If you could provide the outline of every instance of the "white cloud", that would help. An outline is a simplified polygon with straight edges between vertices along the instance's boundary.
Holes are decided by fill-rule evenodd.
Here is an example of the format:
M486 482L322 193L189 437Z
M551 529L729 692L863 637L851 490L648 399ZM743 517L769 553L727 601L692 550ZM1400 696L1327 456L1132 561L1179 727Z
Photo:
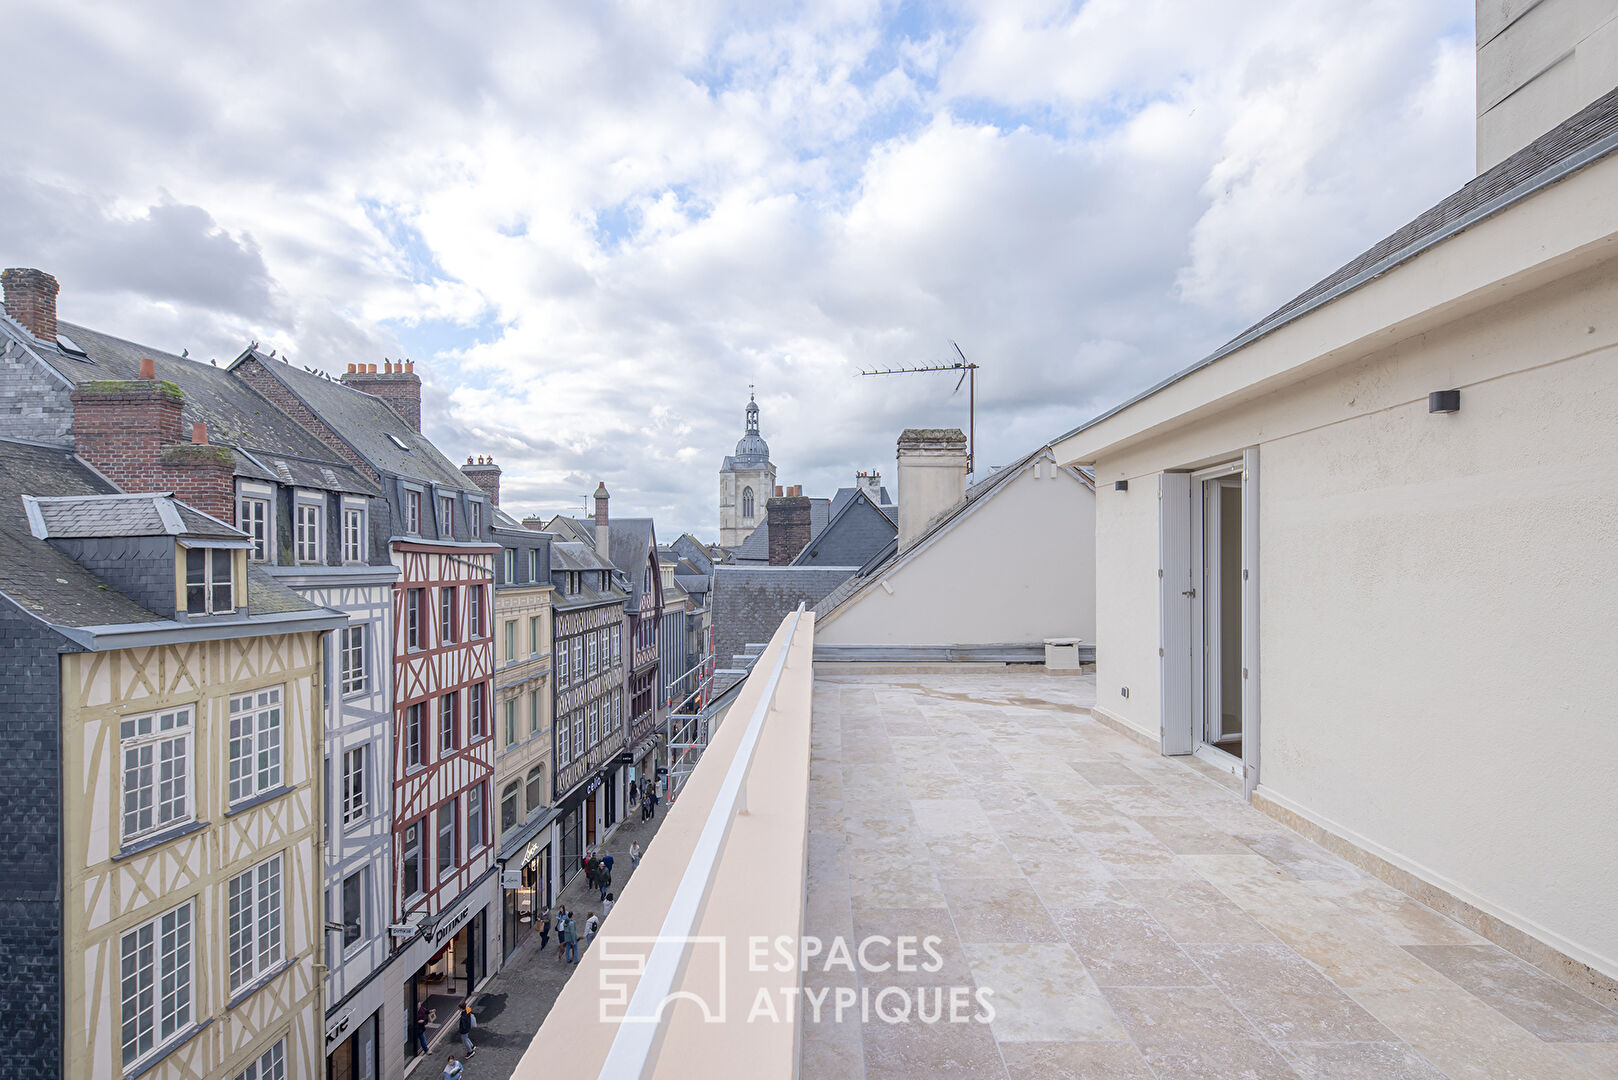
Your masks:
M561 509L606 479L618 513L656 512L664 534L715 532L716 467L739 435L747 384L755 381L780 478L826 494L860 468L889 468L899 427L965 421L964 395L947 375L856 379L860 367L953 360L953 338L980 364L979 461L1000 463L1187 363L1468 178L1471 155L1470 4L1132 0L1059 3L747 5L712 2L683 5L363 5L102 7L14 5L4 15L12 40L10 84L23 100L0 135L1 261L57 272L64 317L197 355L229 355L253 337L328 368L410 354L428 379L427 428L448 454L495 453L513 509Z

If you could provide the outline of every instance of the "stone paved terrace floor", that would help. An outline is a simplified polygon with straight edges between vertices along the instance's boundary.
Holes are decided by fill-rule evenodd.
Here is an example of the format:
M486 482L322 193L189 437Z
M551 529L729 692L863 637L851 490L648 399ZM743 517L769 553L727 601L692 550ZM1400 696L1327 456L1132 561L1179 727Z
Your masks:
M1306 1080L1618 1077L1618 1015L1248 807L1227 787L1090 719L1093 679L1029 673L816 674L814 704L809 865L804 934L825 939L937 935L939 960L918 958L938 970L856 975L811 963L805 989L828 992L818 1023L806 1009L800 1060L805 1078L1302 1078ZM836 988L877 993L890 985L909 992L910 1021L891 1024L849 1008L839 1023L832 1005ZM952 986L993 989L992 1023L917 1023L914 1010L948 1013ZM899 1015L900 993L889 993L886 1015ZM870 961L894 958L873 947Z

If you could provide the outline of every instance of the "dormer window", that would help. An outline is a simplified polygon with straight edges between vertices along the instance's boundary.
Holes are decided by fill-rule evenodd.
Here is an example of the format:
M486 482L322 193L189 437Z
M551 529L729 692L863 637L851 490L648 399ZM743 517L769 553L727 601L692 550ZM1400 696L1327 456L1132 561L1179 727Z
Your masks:
M407 491L405 499L405 526L407 533L419 535L421 531L422 499L421 493L416 491Z
M236 608L233 575L234 563L232 550L215 548L186 548L185 553L186 566L185 589L186 610L189 615L232 613Z
M469 503L470 513L470 530L472 539L481 538L482 526L481 502L473 501Z
M321 537L322 531L321 506L301 501L296 507L296 551L297 561L301 563L317 563L321 561Z
M439 501L439 526L441 539L453 539L453 519L454 501L452 496L440 496Z

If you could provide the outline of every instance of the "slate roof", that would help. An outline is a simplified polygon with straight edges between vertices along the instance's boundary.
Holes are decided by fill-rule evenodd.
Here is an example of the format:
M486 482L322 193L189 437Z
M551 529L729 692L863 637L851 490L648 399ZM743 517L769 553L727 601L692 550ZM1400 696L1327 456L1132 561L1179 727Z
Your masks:
M612 565L597 554L593 543L566 539L559 535L559 539L550 545L552 580L556 587L553 597L553 606L562 609L593 606L606 603L624 603L628 595L615 584L605 590L599 589L589 580L595 576L592 572L581 576L581 590L572 593L566 592L566 581L557 575L571 571L612 571Z
M98 494L37 498L25 494L23 500L38 539L101 538L173 536L180 540L203 541L246 547L249 539L245 532L178 501L168 494Z
M712 572L714 565L713 555L707 546L686 532L676 539L669 547L691 562L701 573L708 574Z
M732 551L737 562L769 563L768 516L767 512L754 530ZM830 500L823 498L810 498L810 542L811 544L831 519Z
M830 515L834 518L842 508L855 493L861 490L856 487L844 487L838 489L831 500L830 509ZM881 509L896 521L896 508L886 486L879 488L876 502Z
M115 493L117 489L75 456L61 449L0 439L0 593L23 611L47 623L62 626L82 626L147 622L156 616L117 591L104 587L100 580L76 562L32 534L21 498L23 494L68 497L101 496Z
M897 536L897 526L867 494L856 489L817 536L813 538L795 558L792 565L820 565L861 566L885 548Z
M852 567L721 566L716 569L713 587L713 626L715 663L722 668L731 666L733 656L741 654L746 644L767 642L782 620L803 601L813 608L819 600L854 572Z
M903 557L914 551L948 528L972 507L989 498L1042 456L1054 463L1054 456L1049 444L1038 448L1012 464L1001 468L969 486L963 499L931 520L910 544L900 551L897 536L856 571L812 606L819 617L824 617L860 590L876 581ZM1093 475L1083 469L1065 470L1077 474L1082 482L1094 489Z
M322 419L380 473L425 483L483 494L466 476L423 435L416 432L378 397L350 387L336 379L313 373L250 349L233 361L232 367L251 356ZM394 440L406 444L402 449Z
M1212 353L1152 387L1065 433L1057 442L1093 426L1295 320L1377 278L1453 236L1618 150L1618 92L1616 88L1422 213L1231 339Z
M376 495L376 489L347 463L340 460L323 442L223 367L175 355L71 323L60 322L60 330L85 351L83 356L43 346L29 335L30 352L74 385L107 380L136 380L141 358L152 358L157 380L173 382L183 392L182 420L206 423L210 442L246 452L237 454L236 474L286 482L286 478L274 468L274 460L284 460L294 483L312 488Z
M628 584L628 611L638 611L641 598L643 576L639 571L646 563L649 553L655 553L655 532L653 518L610 518L608 529L608 553L613 566L624 574ZM559 522L566 523L566 528L582 542L594 547L594 519L563 518L559 516L550 523L554 528Z

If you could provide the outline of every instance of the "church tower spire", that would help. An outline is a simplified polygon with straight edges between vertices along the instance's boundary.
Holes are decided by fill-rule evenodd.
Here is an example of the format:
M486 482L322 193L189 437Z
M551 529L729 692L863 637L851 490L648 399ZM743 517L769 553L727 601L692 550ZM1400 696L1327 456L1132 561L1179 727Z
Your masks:
M725 459L720 476L720 545L727 547L739 546L762 520L765 502L774 494L776 470L770 459L770 450L760 432L760 412L752 386L744 414L744 434L736 445L734 454Z

